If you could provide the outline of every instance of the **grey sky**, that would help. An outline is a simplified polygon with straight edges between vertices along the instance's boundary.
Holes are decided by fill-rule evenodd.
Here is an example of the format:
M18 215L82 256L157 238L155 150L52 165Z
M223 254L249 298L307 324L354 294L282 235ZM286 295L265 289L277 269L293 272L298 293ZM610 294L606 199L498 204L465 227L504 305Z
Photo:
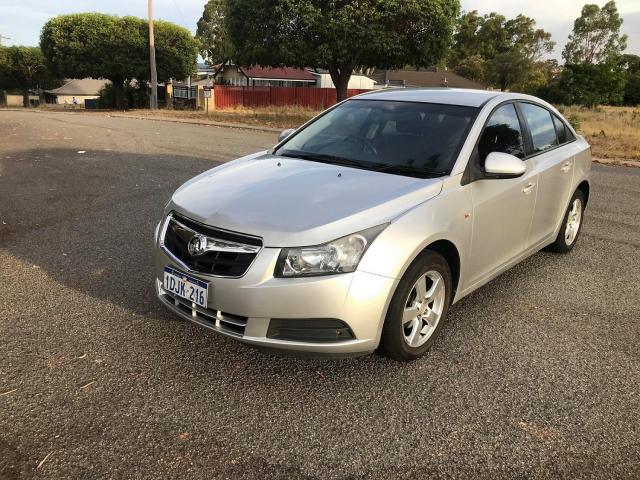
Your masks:
M6 45L22 44L27 45L34 45L38 44L40 30L47 19L59 14L76 12L97 11L121 15L147 16L147 0L0 0L0 35L12 38L2 42ZM551 32L557 44L553 57L559 58L562 48L572 27L574 19L579 16L582 5L589 2L585 0L531 0L527 2L520 0L461 0L464 11L476 9L481 13L496 11L508 17L523 13L535 19L539 27ZM156 17L174 22L184 26L194 32L206 0L154 0ZM628 53L640 54L640 0L617 0L618 7L625 21L623 31L629 35L629 44ZM597 0L598 4L603 5L605 0Z

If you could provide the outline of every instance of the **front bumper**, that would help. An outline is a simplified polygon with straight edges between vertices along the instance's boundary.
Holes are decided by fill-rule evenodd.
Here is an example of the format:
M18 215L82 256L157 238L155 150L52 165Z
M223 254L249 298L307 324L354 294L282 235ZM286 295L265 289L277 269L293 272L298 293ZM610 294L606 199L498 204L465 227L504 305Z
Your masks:
M156 244L155 267L156 277L155 284L157 296L165 306L181 317L222 334L248 344L269 348L329 354L353 354L371 352L377 348L388 304L398 280L360 271L346 274L303 278L274 278L273 274L280 248L262 248L244 276L240 278L231 278L208 276L189 270L178 264ZM271 319L287 319L304 321L307 325L314 319L337 319L347 324L352 336L343 340L314 342L275 339L267 337ZM181 302L162 288L163 271L165 266L169 266L209 283L208 309L193 308L188 302Z

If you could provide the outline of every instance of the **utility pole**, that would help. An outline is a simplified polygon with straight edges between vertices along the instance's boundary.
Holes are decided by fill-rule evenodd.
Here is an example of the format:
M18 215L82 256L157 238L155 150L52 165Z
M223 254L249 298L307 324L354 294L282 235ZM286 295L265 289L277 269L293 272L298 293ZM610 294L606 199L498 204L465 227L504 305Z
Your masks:
M150 109L154 110L158 108L157 79L157 75L155 51L154 29L153 14L153 0L148 0L149 31L150 64L151 76L151 86Z

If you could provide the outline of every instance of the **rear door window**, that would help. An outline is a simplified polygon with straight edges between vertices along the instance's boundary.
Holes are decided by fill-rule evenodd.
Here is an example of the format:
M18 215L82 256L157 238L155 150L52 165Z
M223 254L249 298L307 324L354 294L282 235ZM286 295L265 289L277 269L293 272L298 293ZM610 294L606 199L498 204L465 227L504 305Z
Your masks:
M533 153L539 153L558 145L556 135L556 129L550 112L544 108L530 103L521 103L521 109L530 131L533 148Z

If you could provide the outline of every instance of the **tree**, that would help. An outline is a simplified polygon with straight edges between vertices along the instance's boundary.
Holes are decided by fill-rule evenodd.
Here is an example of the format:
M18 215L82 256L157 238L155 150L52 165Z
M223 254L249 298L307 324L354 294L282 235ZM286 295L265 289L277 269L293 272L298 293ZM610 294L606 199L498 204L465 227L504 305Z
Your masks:
M338 101L346 98L348 83L354 69L363 67L400 68L409 65L424 67L436 64L444 55L450 43L455 19L459 11L459 0L340 0L226 0L224 24L236 52L236 62L274 66L320 67L328 69L336 89Z
M0 47L0 87L19 90L23 96L23 104L25 108L30 107L29 94L30 90L54 86L59 82L47 67L44 56L40 48L36 47L16 46L10 47Z
M623 96L623 101L625 105L635 106L640 105L640 73L636 73L628 77L625 88Z
M485 74L486 62L482 56L478 54L474 54L467 57L460 61L454 69L455 73L471 80L481 83L485 80Z
M513 85L525 83L530 76L533 68L533 63L518 50L515 48L505 52L499 53L487 63L486 70L486 77L492 85L499 87L501 91L505 91Z
M623 54L620 58L619 63L620 67L626 72L631 75L636 74L640 74L640 56L633 54Z
M124 109L125 82L136 78L140 84L149 80L150 70L148 59L148 24L146 20L134 17L120 17L95 13L83 13L59 16L48 21L43 28L41 35L41 47L52 70L61 76L75 78L91 77L109 79L113 84L116 109ZM168 22L155 21L155 32L158 81L165 81L171 78L184 78L194 72L197 56L197 43L188 30Z
M538 92L545 86L555 82L556 84L558 82L562 74L562 68L556 59L550 59L546 60L541 60L534 63L531 72L523 82L514 84L511 88L515 91L532 94L538 96Z
M572 64L566 65L559 83L559 90L561 94L561 103L568 104L578 104L590 107L601 104L619 104L623 102L626 80L624 74L618 67L605 64Z
M640 105L640 56L631 54L623 54L620 59L620 67L625 73L627 80L624 92L624 98L623 100L625 104L633 106Z
M224 25L225 0L209 0L205 5L203 14L197 24L196 38L200 44L199 50L201 55L208 64L213 65L220 63L233 56L233 46L230 41Z
M475 10L462 15L458 20L452 49L449 58L449 63L459 75L478 81L480 77L503 90L532 83L541 76L538 70L542 57L553 50L555 43L551 39L551 34L541 29L536 29L536 21L524 15L519 15L512 20L494 12L480 17ZM482 67L482 76L477 70Z
M522 55L532 61L538 61L546 54L552 52L555 44L551 39L551 34L541 29L536 29L536 22L531 18L520 14L515 19L509 19L495 12L482 16L478 15L477 11L471 11L460 16L458 20L452 48L449 57L450 66L455 67L470 56L479 55L486 61L492 60L496 55L516 49L520 51Z
M623 21L618 12L615 1L611 0L601 8L597 5L593 4L584 5L580 17L575 20L573 32L569 37L569 41L564 48L562 55L567 64L587 64L614 63L620 56L622 52L626 48L627 36L619 34Z
M477 34L483 22L484 17L479 16L477 11L474 10L469 12L465 12L458 18L453 39L453 44L448 56L448 64L452 67L456 67L469 58L477 56L485 60L478 44Z

